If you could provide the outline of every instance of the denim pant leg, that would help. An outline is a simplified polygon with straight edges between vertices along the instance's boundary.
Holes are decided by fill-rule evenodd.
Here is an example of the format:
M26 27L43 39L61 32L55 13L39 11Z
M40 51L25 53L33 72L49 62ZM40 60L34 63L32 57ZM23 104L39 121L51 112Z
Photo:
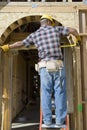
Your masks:
M47 123L51 123L52 119L52 115L51 104L51 99L52 89L53 83L52 85L53 81L52 83L52 78L49 72L47 72L46 68L41 68L40 71L41 86L41 103L43 116L43 120L45 124Z
M54 79L55 83L54 84L54 92L55 100L55 104L56 110L55 108L56 119L56 123L63 123L65 121L67 113L67 105L66 101L67 103L66 96L66 83L65 72L64 67L61 71L61 83L60 80L60 72L56 73Z

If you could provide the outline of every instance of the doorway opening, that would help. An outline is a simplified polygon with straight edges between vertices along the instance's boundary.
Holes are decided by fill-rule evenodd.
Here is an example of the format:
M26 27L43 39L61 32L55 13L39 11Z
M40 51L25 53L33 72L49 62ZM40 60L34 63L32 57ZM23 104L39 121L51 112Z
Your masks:
M10 118L12 122L12 129L21 129L26 127L26 128L30 129L30 128L33 124L38 130L39 124L39 120L40 102L40 79L38 74L35 70L35 65L38 61L38 57L37 50L36 48L29 47L31 48L27 49L24 48L20 50L16 50L17 53L14 53L13 55L12 74L12 105L11 112L12 110L12 115ZM11 44L17 41L23 40L26 37L30 34L35 31L40 27L40 22L39 24L38 19L41 17L39 16L32 16L30 17L25 17L19 20L14 22L12 25L7 28L8 35L5 35L5 33L2 35L4 39L6 38L5 42ZM62 26L62 24L56 21L55 20L55 24L58 25ZM26 126L25 124L26 122Z
M40 82L38 73L35 70L35 65L38 61L38 55L36 47L35 49L30 48L29 50L23 50L25 49L19 50L17 50L17 54L13 56L13 75L12 88L13 86L12 95L12 103L13 101L12 108L12 130L16 128L21 129L26 128L30 129L35 127L35 129L38 129L39 125L39 120L40 102ZM8 38L8 40L9 38L11 43L14 42L19 41L23 39L29 35L31 33L35 31L40 27L40 23L38 22L33 22L33 21L26 24L21 25L20 27L15 29L10 35ZM18 124L22 123L21 124L21 125Z

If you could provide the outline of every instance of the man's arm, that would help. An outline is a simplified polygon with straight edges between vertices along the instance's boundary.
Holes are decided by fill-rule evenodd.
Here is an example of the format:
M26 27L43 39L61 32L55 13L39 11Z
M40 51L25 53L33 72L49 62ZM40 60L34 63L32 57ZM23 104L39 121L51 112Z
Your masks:
M10 50L11 49L19 48L23 46L24 46L22 42L23 41L19 41L17 42L16 42L12 44L8 45L10 44L8 44L1 46L0 47L4 52L6 52Z
M76 43L81 43L81 39L77 30L73 28L68 27L69 33L70 34L71 34L76 37Z
M17 41L19 42L16 42L12 44L9 45L9 49L19 48L23 46L23 45L22 41Z
M70 34L74 35L76 38L80 35L79 34L76 29L68 27L69 33Z

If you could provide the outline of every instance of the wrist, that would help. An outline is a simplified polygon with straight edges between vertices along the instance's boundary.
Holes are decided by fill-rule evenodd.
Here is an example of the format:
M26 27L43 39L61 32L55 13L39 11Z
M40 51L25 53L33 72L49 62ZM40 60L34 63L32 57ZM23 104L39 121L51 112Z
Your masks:
M9 44L8 44L1 46L1 47L4 52L5 52L9 51L10 47L9 49Z

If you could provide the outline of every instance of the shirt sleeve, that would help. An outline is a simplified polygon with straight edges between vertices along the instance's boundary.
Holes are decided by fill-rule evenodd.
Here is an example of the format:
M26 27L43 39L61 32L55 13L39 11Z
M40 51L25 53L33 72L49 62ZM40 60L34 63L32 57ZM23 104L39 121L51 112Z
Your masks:
M59 26L57 27L59 35L62 36L68 36L69 35L69 31L68 27Z
M33 44L33 38L31 33L30 35L25 38L22 42L25 47L28 47Z

